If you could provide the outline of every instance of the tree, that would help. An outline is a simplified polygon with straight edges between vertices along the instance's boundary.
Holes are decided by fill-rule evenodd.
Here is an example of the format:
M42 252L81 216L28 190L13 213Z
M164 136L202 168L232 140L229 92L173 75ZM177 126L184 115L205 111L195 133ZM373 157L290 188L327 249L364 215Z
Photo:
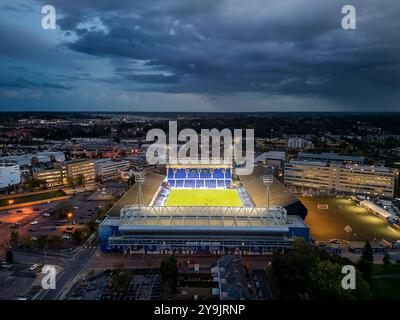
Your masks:
M10 242L11 246L15 246L18 245L19 238L19 234L18 231L12 230L10 236Z
M372 273L373 265L373 253L372 248L368 240L367 242L366 240L362 255L360 259L357 264L358 269L360 270L363 275L365 280L369 282L371 282Z
M24 184L23 182L22 188L26 190L30 190L42 188L47 186L47 184L46 182L42 180L36 179L30 176L26 177L25 176Z
M383 258L383 262L385 266L387 266L391 264L391 259L390 255L386 252Z
M165 286L169 288L172 293L174 293L176 289L178 270L177 262L177 258L173 255L169 257L164 259L161 263L160 267L160 271L161 279Z
M5 258L6 258L6 262L8 263L12 263L14 262L13 257L13 252L10 250L9 249L6 253Z
M124 269L120 270L116 270L111 282L113 286L114 290L127 290L131 282L133 275L131 270L127 269Z
M47 245L48 249L53 250L60 250L63 248L64 244L64 240L58 235L52 235L48 237Z
M298 299L304 296L308 289L311 282L310 275L310 271L313 268L316 261L314 255L312 248L303 241L295 241L293 248L290 252L284 253L274 253L272 263L272 271L278 283L280 291L280 299Z
M355 290L347 290L343 289L342 284L343 275L342 272L342 266L329 260L318 260L314 267L310 272L311 284L311 289L308 295L311 299L336 300L345 300L360 299L369 297L369 286L359 273L356 277L357 281Z
M77 229L76 228L72 234L72 238L74 241L74 242L78 244L81 243L87 239L90 234L90 231L88 227L86 225L85 227Z
M130 187L134 185L136 181L135 176L133 175L129 177L128 182L128 186Z
M329 254L325 249L310 246L304 240L296 240L292 250L282 253L274 253L272 261L272 272L277 284L279 288L279 299L332 299L336 300L343 299L359 299L369 297L370 293L368 284L361 275L356 277L357 281L357 290L344 290L341 286L341 280L343 279L342 268L345 265L352 265L351 261L346 258Z
M68 212L72 212L73 210L73 205L68 201L63 201L59 203L51 210L51 214L55 216L58 219L62 219L66 218Z
M70 177L67 177L67 184L68 186L72 186L74 184L74 180Z
M75 180L77 185L81 185L84 184L85 180L85 178L83 174L78 174Z
M98 182L96 183L102 184L103 183L103 179L100 175L96 175L95 182Z
M41 235L37 240L37 245L38 249L43 249L47 248L48 244L48 236L46 235Z
M28 248L33 248L34 244L34 239L32 235L31 234L27 234L21 237L21 243L23 247Z
M102 220L107 212L112 208L113 204L111 201L106 202L103 206L96 214L97 219L98 219Z
M97 230L98 225L96 221L94 220L91 220L87 221L86 225L88 228L90 233L92 233Z

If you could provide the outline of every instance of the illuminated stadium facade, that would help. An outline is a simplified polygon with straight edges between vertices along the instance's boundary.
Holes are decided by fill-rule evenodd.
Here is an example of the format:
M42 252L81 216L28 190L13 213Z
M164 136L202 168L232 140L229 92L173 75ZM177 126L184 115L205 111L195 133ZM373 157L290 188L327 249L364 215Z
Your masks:
M274 180L271 186L270 208L267 206L265 188L262 182L262 167L256 168L252 176L234 177L234 169L231 165L218 163L211 165L192 164L167 166L165 176L148 171L142 184L136 183L117 203L109 212L105 220L101 223L99 233L102 251L115 252L156 254L178 253L189 254L204 252L215 254L229 253L252 254L267 254L273 251L290 249L296 236L309 240L309 229L303 220L306 215L306 208L278 181ZM137 198L143 199L138 203Z

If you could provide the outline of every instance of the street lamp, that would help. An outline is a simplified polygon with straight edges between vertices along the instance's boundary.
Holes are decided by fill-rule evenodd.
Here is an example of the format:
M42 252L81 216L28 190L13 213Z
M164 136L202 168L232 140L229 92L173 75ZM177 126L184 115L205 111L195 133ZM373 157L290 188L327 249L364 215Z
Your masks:
M68 212L67 214L67 218L70 220L72 220L73 216L73 213L72 212Z
M9 205L12 205L14 203L14 199L9 199L8 202Z

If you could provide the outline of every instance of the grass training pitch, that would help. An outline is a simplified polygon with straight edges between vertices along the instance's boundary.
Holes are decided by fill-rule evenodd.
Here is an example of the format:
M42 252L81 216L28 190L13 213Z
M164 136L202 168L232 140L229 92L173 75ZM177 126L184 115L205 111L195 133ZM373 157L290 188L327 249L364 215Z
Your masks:
M166 202L166 206L243 206L239 196L237 190L227 189L171 189L169 196Z

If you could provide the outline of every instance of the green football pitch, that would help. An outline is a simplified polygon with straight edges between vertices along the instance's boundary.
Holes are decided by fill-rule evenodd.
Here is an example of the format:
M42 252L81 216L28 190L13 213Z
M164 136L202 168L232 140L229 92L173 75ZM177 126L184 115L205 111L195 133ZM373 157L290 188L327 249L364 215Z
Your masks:
M166 202L166 206L243 206L239 196L237 190L227 189L171 189L169 196Z

